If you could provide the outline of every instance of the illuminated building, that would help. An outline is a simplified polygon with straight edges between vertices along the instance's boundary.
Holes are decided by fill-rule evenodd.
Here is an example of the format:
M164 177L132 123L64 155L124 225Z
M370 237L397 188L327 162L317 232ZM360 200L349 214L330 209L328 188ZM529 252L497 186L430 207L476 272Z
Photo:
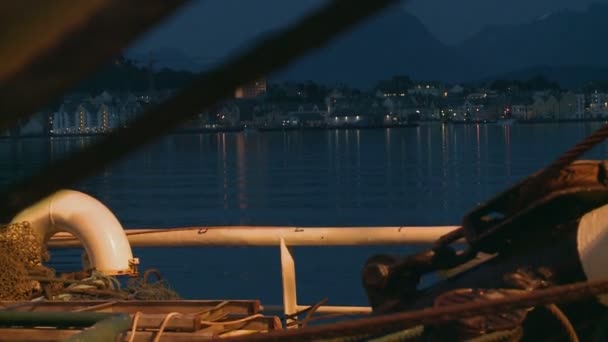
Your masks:
M248 83L236 89L235 94L235 98L246 99L255 98L265 93L267 88L267 83L265 78L261 78L253 82Z

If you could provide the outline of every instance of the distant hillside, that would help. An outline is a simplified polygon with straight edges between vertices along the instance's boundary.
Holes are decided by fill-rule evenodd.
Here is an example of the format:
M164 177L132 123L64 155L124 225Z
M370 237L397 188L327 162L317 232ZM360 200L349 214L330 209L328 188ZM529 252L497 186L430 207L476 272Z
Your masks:
M516 71L496 75L482 80L482 82L487 82L498 79L511 80L526 80L536 76L542 76L548 80L559 83L561 87L566 89L581 90L593 81L604 80L608 80L608 67L597 67L573 66L571 67L536 67L526 68Z
M121 91L140 92L149 90L150 82L148 69L142 66L139 66L127 59L120 59L112 62L99 70L91 77L77 85L72 91L78 92L97 93L107 90L116 91ZM154 85L157 90L178 88L186 85L196 77L196 73L185 71L177 71L164 68L159 70L155 70L153 74L154 78Z
M151 59L153 60L155 68L167 68L178 71L186 71L195 72L209 68L213 64L211 60L190 56L182 50L175 48L161 47L145 53L137 51L127 51L127 58L138 61L138 63L148 65Z

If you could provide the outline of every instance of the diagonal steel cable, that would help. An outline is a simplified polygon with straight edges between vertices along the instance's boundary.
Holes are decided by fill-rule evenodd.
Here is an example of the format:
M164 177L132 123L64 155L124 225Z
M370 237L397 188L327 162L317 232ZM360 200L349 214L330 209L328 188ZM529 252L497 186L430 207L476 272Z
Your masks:
M215 69L205 74L173 98L147 112L133 123L131 127L117 130L102 140L93 144L63 161L48 166L30 178L14 184L2 193L3 200L0 204L0 213L3 219L9 219L20 210L48 195L93 174L108 164L118 160L141 146L175 127L204 109L231 95L238 86L284 67L291 61L315 48L323 46L334 37L390 5L399 3L400 0L334 0L301 19L298 23L229 60Z
M608 123L597 130L570 149L564 153L545 169L544 174L541 178L551 178L559 171L573 162L587 152L608 138Z
M424 309L415 311L403 312L307 328L286 330L264 334L249 335L240 337L226 338L225 342L237 342L244 341L259 342L282 341L302 341L317 340L349 336L363 336L371 334L380 334L393 332L419 325L434 325L470 317L508 312L513 310L557 303L565 303L585 299L608 292L608 280L597 280L553 287L547 289L537 290L502 298L478 301Z
M481 206L474 209L463 218L463 228L453 231L450 236L446 236L444 240L453 240L473 231L472 227L474 227L480 223L481 217L489 211L498 211L505 210L506 218L502 221L494 224L491 229L494 231L498 230L510 217L529 204L530 198L535 199L534 195L542 194L548 182L558 176L560 171L575 161L583 155L608 138L608 124L601 127L555 159L551 164L514 185L502 192L496 195ZM482 236L487 236L493 233L488 230L474 233Z
M575 161L583 155L608 138L608 124L601 127L565 152L563 153L550 164L534 175L527 178L512 188L516 187L527 182L529 186L539 186L557 175L561 170Z
M10 128L19 120L27 118L90 74L113 56L117 54L145 30L174 13L177 9L192 0L175 0L171 1L159 0L92 0L82 1L60 0L48 1L26 0L0 2L0 41L4 42L0 49L0 131Z

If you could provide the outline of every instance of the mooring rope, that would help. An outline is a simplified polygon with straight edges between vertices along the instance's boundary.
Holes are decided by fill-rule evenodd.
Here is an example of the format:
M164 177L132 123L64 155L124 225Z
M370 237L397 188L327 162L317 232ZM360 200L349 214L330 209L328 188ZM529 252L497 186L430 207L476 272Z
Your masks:
M169 321L174 317L176 317L182 315L181 313L177 312L170 312L165 316L153 341L154 342L159 342L162 335Z
M549 177L559 171L573 162L581 156L608 138L608 123L597 130L570 149L564 153L545 169L544 173L547 173Z
M579 339L575 329L570 321L563 311L555 304L549 304L544 307L560 322L560 323L564 328L571 342L579 342Z
M523 180L520 184L525 184L529 187L529 191L539 190L544 184L557 176L559 172L589 151L608 138L608 124L607 124L598 129L568 150L562 154L546 167L541 170L535 175L529 177ZM497 195L493 198L499 198L502 194Z
M133 342L135 338L135 335L137 330L137 326L142 313L141 311L137 311L134 315L132 319L132 324L129 337L128 342Z
M299 325L305 327L311 319L314 314L319 308L327 303L329 299L325 298L315 304L297 312L293 314L285 315L284 319L287 321L294 319L294 320L288 323L287 326ZM295 319L295 318L305 313L307 314L304 319L300 320Z

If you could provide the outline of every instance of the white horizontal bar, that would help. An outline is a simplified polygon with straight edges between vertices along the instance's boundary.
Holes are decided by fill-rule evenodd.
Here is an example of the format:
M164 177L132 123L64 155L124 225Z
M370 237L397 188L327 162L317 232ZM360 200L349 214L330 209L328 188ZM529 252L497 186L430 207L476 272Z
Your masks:
M372 308L363 306L321 306L314 312L323 313L333 313L354 314L372 314ZM306 309L311 306L307 306L297 305L298 311Z
M270 227L248 226L228 226L226 227L194 227L163 229L131 229L125 230L129 241L132 247L168 247L191 246L279 246L282 237L288 246L355 246L388 245L427 245L432 243L440 237L454 230L459 226L365 227ZM58 233L49 240L48 247L57 248L77 247L81 245L70 233Z
M318 313L347 314L371 314L373 308L365 306L321 306L314 311ZM272 305L266 306L265 304L262 308L263 311L268 312L283 312L285 307L278 305ZM298 305L296 310L301 311L311 307L307 305Z

